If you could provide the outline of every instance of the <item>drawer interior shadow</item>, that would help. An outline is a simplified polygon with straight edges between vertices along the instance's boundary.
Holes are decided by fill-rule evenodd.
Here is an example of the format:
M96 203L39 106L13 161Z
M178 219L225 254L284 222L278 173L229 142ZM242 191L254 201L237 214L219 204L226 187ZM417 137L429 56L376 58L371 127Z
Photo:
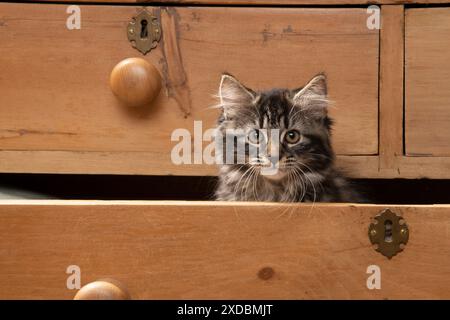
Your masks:
M0 174L0 199L56 199L123 200L213 200L213 194L217 181L216 177L157 176L96 175L67 175L45 174ZM417 180L395 179L356 179L351 181L355 189L359 191L365 199L365 203L386 204L439 204L450 203L450 180L431 180L425 179Z

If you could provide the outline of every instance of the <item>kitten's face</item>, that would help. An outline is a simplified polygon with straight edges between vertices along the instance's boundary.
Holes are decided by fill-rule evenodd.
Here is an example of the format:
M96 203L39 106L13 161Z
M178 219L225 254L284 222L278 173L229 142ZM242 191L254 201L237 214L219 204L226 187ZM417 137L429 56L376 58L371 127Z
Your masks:
M302 88L293 90L277 89L258 93L244 86L236 79L229 75L223 75L219 92L220 102L223 112L219 122L219 128L223 134L228 129L238 130L245 135L245 163L238 165L244 170L252 168L267 180L277 181L303 173L313 173L328 167L332 161L334 155L329 142L331 121L327 114L326 85L326 79L324 75L319 75L315 77Z

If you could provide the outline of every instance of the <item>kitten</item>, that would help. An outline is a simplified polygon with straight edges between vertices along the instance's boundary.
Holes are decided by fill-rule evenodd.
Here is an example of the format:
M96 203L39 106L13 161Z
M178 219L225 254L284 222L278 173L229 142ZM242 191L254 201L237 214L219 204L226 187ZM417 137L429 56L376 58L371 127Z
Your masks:
M226 147L219 148L217 154L224 164L220 164L219 183L216 192L216 200L241 201L310 202L358 202L358 197L334 166L335 157L330 141L332 121L327 114L327 93L326 78L324 74L318 74L302 88L292 90L280 89L258 92L246 87L230 74L222 74L219 92L221 114L218 121L218 132L223 138L223 147L226 143L226 130L240 130L245 137L244 159L241 163L237 163L237 139L233 141L233 162L225 164ZM266 149L251 153L250 149L264 144ZM275 168L275 172L263 173L267 168ZM271 131L277 132L274 136Z

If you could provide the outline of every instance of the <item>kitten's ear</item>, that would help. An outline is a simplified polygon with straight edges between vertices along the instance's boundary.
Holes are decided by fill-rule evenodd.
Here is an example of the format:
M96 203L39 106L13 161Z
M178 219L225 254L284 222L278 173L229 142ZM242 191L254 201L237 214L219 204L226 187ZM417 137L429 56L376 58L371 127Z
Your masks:
M312 79L302 88L294 91L294 95L293 100L296 105L305 110L310 110L319 116L326 116L328 103L327 96L327 89L326 76L323 74L318 74Z
M256 97L256 93L239 82L236 78L229 74L223 74L221 80L219 89L219 93L220 105L223 109L225 115L229 114L236 110L237 108L241 107L245 107L252 104Z
M322 97L322 98L326 98L327 92L327 87L326 78L325 74L318 74L312 79L302 88L297 91L294 97L294 101L302 96L306 95Z

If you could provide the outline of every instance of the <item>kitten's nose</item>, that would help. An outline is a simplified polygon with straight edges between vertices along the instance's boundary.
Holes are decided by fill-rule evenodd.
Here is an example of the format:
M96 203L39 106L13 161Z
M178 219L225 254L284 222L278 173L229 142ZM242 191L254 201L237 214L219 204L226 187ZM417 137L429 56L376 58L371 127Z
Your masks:
M269 143L267 147L267 156L269 159L271 163L275 165L279 160L280 149L278 137L273 137L273 138L269 140Z
M272 166L277 167L279 162L279 157L277 156L271 156L273 157L269 157L269 160L272 165Z

